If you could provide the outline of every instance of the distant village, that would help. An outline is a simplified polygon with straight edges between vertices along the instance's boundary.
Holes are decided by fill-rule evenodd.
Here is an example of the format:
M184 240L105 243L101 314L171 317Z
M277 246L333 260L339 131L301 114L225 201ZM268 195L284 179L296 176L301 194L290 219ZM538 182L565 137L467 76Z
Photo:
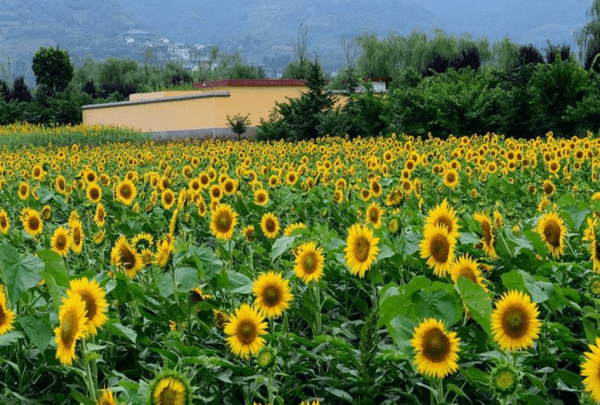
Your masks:
M181 61L185 68L193 72L202 69L215 69L218 65L217 61L211 59L211 51L216 45L209 43L201 43L191 44L172 41L168 38L155 38L151 32L141 29L131 29L121 34L120 38L123 43L143 50L149 63L160 63L170 61ZM270 75L276 76L281 73L287 64L293 57L294 48L290 46L279 45L272 47L270 54L259 61L248 58L243 58L243 62L249 65L263 68ZM245 49L241 44L233 49L224 50L228 53L241 51Z

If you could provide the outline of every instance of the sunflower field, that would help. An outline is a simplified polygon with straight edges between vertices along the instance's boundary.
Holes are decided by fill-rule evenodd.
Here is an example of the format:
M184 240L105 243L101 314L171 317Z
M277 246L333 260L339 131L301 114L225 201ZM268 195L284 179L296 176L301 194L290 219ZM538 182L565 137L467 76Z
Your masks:
M131 133L123 139L100 127L103 141L29 146L6 142L0 151L0 404L143 404L166 405L211 404L554 404L600 402L600 216L600 140L592 134L560 140L551 135L526 141L493 134L424 139L403 135L364 139L330 137L295 143L209 140L158 144ZM21 136L4 129L0 138Z

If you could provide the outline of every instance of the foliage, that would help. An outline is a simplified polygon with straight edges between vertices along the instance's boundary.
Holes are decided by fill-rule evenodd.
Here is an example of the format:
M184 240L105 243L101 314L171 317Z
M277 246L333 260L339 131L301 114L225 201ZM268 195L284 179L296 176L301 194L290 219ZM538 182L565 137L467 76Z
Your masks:
M56 48L48 47L50 48L40 47L33 57L32 69L36 77L36 84L47 87L54 92L61 92L66 89L73 77L74 68L66 50L60 50L58 46Z
M480 73L467 68L460 72L451 69L446 73L425 78L416 87L396 88L390 94L381 118L388 126L388 131L404 132L416 135L425 135L430 131L432 135L444 138L451 134L460 135L471 132L484 133L499 129L499 118L498 109L503 93L494 83L494 77L491 71L487 70Z
M237 114L231 117L227 114L226 118L228 125L233 132L238 135L238 140L241 140L242 135L246 132L248 127L250 124L250 120L249 118L250 114L243 116L241 114Z
M316 138L319 134L318 129L320 122L320 117L333 109L334 98L324 90L325 82L320 64L316 61L310 62L307 83L309 90L297 99L288 99L288 103L276 103L275 113L270 116L274 119L267 121L262 120L257 131L257 139L273 139L271 136L278 137L274 139L301 140ZM275 117L282 117L279 119Z

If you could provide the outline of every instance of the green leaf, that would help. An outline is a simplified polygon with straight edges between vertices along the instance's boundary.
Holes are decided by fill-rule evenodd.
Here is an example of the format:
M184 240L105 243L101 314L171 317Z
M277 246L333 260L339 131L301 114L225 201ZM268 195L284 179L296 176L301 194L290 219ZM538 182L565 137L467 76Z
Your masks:
M502 281L507 290L516 290L529 293L533 302L540 303L549 299L553 292L553 284L548 282L537 281L529 274L522 270L513 270L501 275Z
M80 403L84 404L85 405L95 405L96 403L95 401L90 398L79 392L73 388L71 388L71 394L74 399Z
M227 290L232 293L246 294L250 294L252 291L252 286L253 282L250 278L243 274L232 270L227 270L228 282L228 286Z
M342 399L351 403L354 403L352 396L345 391L336 388L330 387L326 387L325 390L333 395L338 398Z
M462 314L462 309L459 296L456 292L450 293L443 289L431 292L429 291L422 291L414 294L412 299L414 312L410 313L414 319L433 318L443 321L448 327L456 323Z
M1 335L0 336L0 347L10 345L16 341L17 339L25 337L25 335L20 331L11 331L11 332Z
M163 273L159 273L155 278L157 286L161 295L165 298L167 298L173 294L174 294L173 277L170 272L165 272Z
M394 342L398 348L408 359L412 354L412 347L410 342L412 338L415 329L418 325L418 321L401 316L397 316L388 323L387 327Z
M176 269L175 270L175 278L179 288L180 285L181 289L186 292L193 288L197 286L198 282L198 270L194 268L188 267L181 267Z
M271 253L271 257L272 263L285 252L290 250L294 243L297 237L295 236L282 236L275 241L272 246Z
M460 277L457 282L458 289L463 301L467 307L471 316L486 332L491 337L491 323L492 303L487 294L483 288L466 277Z
M45 350L52 337L53 333L48 323L42 319L25 316L25 317L20 318L19 322L22 326L23 330L28 337L38 348L42 354Z
M0 266L3 270L3 277L5 281L8 294L13 304L17 302L24 291L37 286L42 279L41 273L44 269L44 263L41 259L28 253L24 258L19 255L18 250L9 244L0 245Z
M394 251L391 247L386 244L381 244L380 247L380 251L377 257L377 260L381 260L394 256L395 252Z
M459 239L461 244L479 244L481 239L481 238L476 235L475 233L471 232L463 232L462 234L461 232Z
M111 330L111 332L115 333L117 336L126 337L135 344L136 343L137 333L131 329L123 325L119 322L108 322L106 325L107 329Z
M51 250L48 249L44 250L38 251L38 255L40 259L44 262L45 266L45 271L41 274L45 278L47 274L52 275L57 285L63 287L68 288L70 282L66 267L63 258L57 253Z

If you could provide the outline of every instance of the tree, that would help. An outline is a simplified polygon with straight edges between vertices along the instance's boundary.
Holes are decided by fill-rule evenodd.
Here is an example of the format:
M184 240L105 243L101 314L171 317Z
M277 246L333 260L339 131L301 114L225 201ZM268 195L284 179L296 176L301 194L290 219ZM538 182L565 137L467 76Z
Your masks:
M231 118L228 114L226 117L228 125L233 132L238 135L238 140L241 140L241 136L246 132L250 124L250 120L249 118L250 114L243 116L241 114L237 114Z
M7 83L0 79L0 101L4 101L6 102L10 101L10 89Z
M48 47L50 48L41 47L34 55L33 60L32 69L36 77L36 84L45 86L49 88L54 92L61 92L68 86L73 77L74 68L66 50L60 50L58 46L56 48Z
M13 86L13 89L11 93L11 99L15 99L22 102L27 102L32 101L33 97L29 89L25 83L23 76L20 76L15 79Z
M578 31L576 35L576 41L579 48L579 56L581 61L583 62L590 58L590 52L598 48L600 44L600 0L593 0L593 3L587 15L591 17L591 21L584 25L581 30Z
M209 66L209 70L212 70L212 67L216 60L217 60L219 53L219 48L218 46L214 46L210 49Z

